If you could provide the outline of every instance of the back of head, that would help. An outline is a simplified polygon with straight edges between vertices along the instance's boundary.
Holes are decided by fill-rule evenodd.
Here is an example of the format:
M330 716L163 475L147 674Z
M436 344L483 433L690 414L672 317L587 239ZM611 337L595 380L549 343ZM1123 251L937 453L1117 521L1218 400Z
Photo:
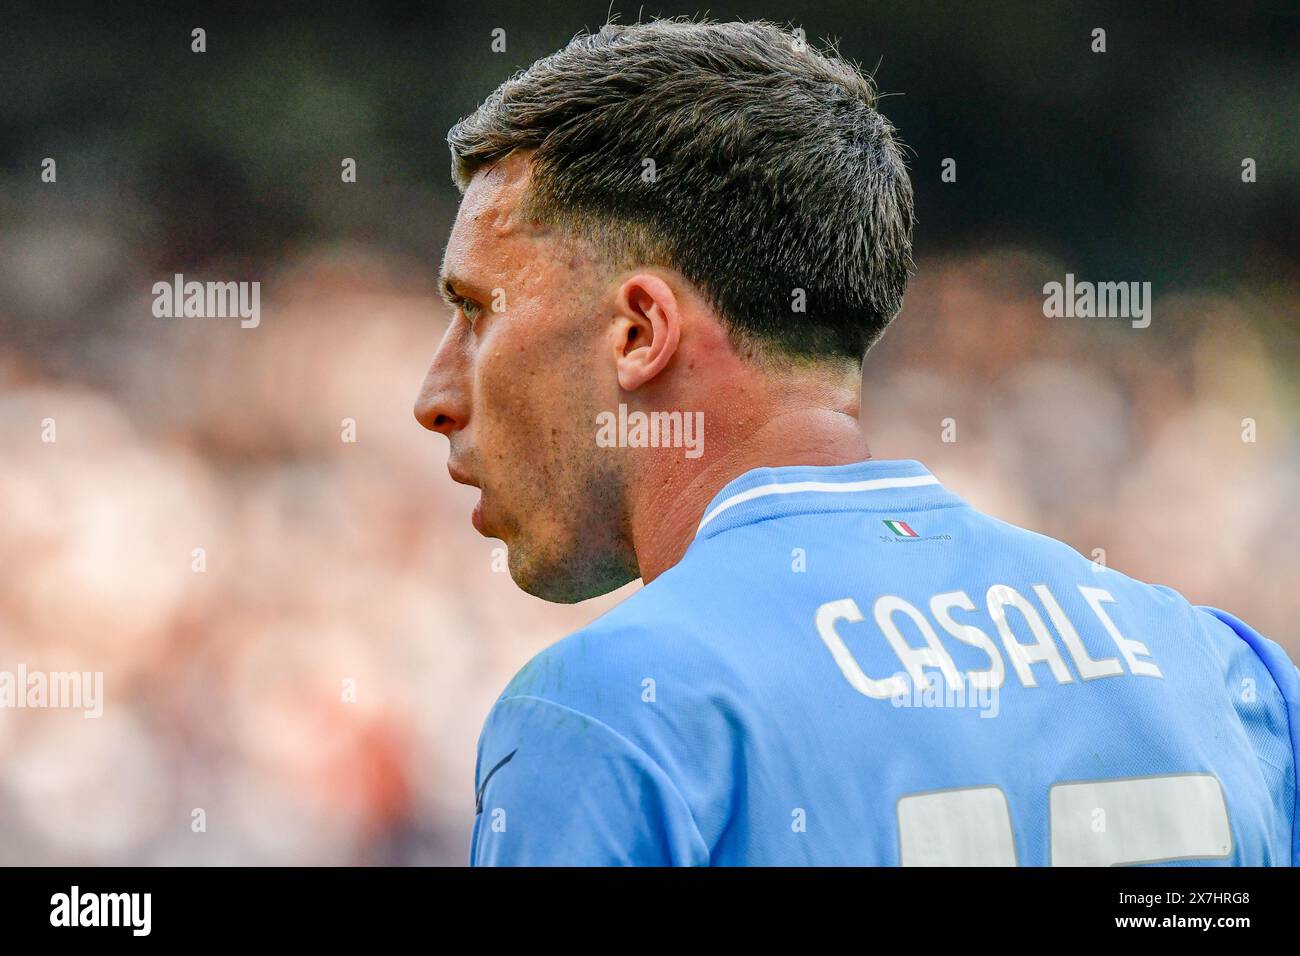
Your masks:
M449 134L455 179L463 190L475 172L518 150L532 150L529 215L578 236L616 268L653 264L674 269L698 286L733 335L792 356L860 360L899 309L911 264L912 192L896 131L877 110L875 86L854 65L766 22L720 23L657 20L584 34L506 82Z

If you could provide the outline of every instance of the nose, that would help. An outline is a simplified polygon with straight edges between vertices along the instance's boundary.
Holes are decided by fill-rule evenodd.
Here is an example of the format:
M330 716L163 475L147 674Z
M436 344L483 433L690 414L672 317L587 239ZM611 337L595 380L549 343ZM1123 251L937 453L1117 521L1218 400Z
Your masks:
M448 334L441 343L430 364L414 406L415 417L424 428L449 436L466 426L468 416L468 407L464 368L456 345Z

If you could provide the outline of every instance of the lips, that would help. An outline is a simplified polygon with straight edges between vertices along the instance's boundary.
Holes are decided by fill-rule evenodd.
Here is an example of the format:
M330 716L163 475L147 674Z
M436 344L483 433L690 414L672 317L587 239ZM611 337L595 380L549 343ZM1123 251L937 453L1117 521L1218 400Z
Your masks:
M472 487L478 488L479 486L474 478L457 467L449 463L448 470L450 476L455 482ZM481 494L471 514L471 521L474 527L481 535L485 535L483 520L483 499Z
M449 475L455 482L478 488L479 486L475 479L455 466L449 463L448 468Z

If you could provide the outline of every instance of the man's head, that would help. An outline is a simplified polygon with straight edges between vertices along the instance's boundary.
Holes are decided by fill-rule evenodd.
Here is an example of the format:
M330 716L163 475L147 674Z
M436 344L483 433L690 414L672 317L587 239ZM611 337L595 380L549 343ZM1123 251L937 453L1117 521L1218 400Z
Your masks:
M608 448L597 442L597 416L619 410L704 412L711 440L737 440L802 395L834 392L898 310L910 265L912 191L893 129L875 109L875 89L855 67L769 24L656 21L584 35L504 84L449 134L455 179L465 195L443 261L445 290L456 311L417 401L417 418L450 438L452 475L484 489L476 524L509 545L511 574L524 590L552 600L573 601L606 592L638 576L632 540L632 489L707 465L682 459L680 449Z

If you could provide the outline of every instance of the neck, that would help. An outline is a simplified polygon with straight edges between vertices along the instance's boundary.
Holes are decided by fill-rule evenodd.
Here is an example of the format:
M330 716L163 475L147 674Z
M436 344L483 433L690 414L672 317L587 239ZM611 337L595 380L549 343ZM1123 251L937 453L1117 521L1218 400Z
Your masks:
M679 561L693 539L706 506L727 483L754 468L802 465L827 466L859 462L871 456L858 422L856 397L850 408L811 407L789 410L767 417L752 430L722 414L708 419L708 442L706 454L696 461L658 457L639 475L631 504L631 533L641 578L647 584ZM730 425L744 436L720 434Z

